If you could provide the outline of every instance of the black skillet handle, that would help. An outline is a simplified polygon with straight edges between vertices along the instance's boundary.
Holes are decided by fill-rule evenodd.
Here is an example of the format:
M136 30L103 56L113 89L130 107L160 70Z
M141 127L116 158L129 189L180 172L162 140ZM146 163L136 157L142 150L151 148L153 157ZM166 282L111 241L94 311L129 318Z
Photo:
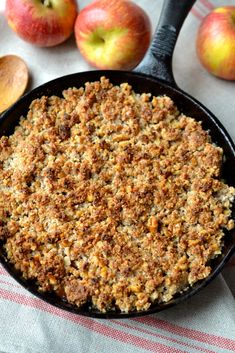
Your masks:
M178 35L185 19L196 0L164 0L159 22L155 31L152 42L142 62L136 67L134 71L150 75L171 85L177 87L172 71L172 57Z

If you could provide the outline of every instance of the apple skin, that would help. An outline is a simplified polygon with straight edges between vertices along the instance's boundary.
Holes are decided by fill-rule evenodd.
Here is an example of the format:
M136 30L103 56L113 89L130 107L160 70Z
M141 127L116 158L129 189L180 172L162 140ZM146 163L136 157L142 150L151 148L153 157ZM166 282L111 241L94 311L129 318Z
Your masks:
M77 15L77 8L75 0L6 0L6 8L5 13L10 27L24 40L32 44L42 47L49 47L57 45L65 41L73 32L74 25Z
M203 19L198 31L196 44L197 54L201 63L209 72L218 77L228 80L235 80L235 6L224 6L226 7L221 7L214 10Z
M131 1L125 0L95 0L81 11L78 16L75 23L75 34L76 42L81 54L91 65L100 69L110 69L129 70L135 67L141 60L144 56L150 44L151 32L151 26L149 18L144 10Z

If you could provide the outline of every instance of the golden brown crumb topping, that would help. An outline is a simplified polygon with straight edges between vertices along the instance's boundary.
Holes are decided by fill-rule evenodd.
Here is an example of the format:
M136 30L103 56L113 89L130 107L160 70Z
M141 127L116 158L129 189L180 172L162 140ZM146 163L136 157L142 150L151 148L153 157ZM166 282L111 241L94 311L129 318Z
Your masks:
M13 135L0 139L0 237L4 242L8 258L26 279L35 279L41 291L53 291L79 306L88 301L103 312L116 307L125 312L147 309L153 302L167 302L176 294L210 274L210 260L220 254L223 242L224 230L234 228L230 209L235 193L235 189L226 185L219 179L223 153L222 149L212 144L208 133L202 129L201 124L179 112L170 98L165 96L153 97L149 94L136 94L127 83L115 87L104 77L98 82L86 83L85 88L70 88L63 92L63 97L43 97L32 102L26 118L22 118Z

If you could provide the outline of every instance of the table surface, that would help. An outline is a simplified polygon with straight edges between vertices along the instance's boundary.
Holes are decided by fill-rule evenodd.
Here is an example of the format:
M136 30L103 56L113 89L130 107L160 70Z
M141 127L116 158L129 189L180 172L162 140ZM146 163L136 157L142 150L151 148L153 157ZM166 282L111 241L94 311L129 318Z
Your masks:
M89 319L64 312L47 304L32 296L22 288L0 267L0 351L16 353L45 352L103 352L108 349L114 352L184 352L219 352L223 353L235 351L235 310L233 292L234 280L234 259L222 275L197 295L184 303L158 314L133 320L109 320L105 321ZM195 46L196 34L202 18L215 6L223 5L223 1L198 0L185 22L176 45L173 60L173 70L176 82L181 88L196 98L211 110L219 119L235 141L235 83L218 79L207 73L200 64L196 55ZM5 0L1 0L0 5L0 56L11 54L19 55L25 60L29 67L31 78L29 89L36 87L41 84L57 77L68 74L92 69L81 56L76 46L73 35L65 44L52 48L38 48L24 42L15 35L8 26L4 14ZM151 20L153 31L158 20L163 1L136 0L135 2L145 9ZM80 10L91 1L79 0ZM235 5L235 1L227 1L227 4Z

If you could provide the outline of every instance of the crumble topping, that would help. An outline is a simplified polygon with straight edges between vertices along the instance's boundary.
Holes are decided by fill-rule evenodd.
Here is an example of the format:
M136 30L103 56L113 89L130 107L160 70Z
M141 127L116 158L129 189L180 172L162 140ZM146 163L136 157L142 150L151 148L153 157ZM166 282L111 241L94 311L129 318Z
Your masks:
M235 223L231 218L231 207L235 194L235 189L227 185L220 179L223 151L212 143L208 132L203 130L200 123L178 111L173 101L167 96L152 97L149 93L137 94L127 82L115 87L103 76L99 82L87 82L84 88L69 88L63 92L63 98L44 96L32 102L27 117L22 117L14 133L10 137L3 136L0 141L0 238L3 242L9 260L22 274L23 278L36 280L40 291L53 291L79 307L89 301L102 312L118 308L124 312L148 309L151 303L167 302L176 294L209 275L210 271L210 260L220 254L223 245L224 229L232 229Z

